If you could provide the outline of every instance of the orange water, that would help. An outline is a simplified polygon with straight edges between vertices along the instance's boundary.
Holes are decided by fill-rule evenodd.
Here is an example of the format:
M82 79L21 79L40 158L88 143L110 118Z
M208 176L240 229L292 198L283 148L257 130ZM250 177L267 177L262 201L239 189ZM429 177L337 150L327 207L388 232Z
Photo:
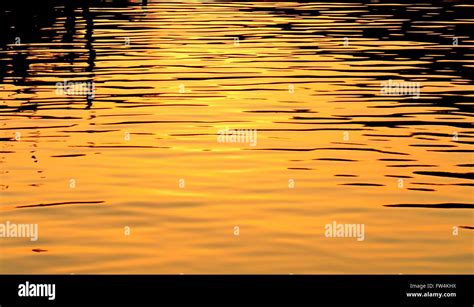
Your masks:
M150 2L146 5L112 5L66 10L58 6L54 20L17 45L12 42L2 48L0 59L4 69L0 91L0 223L38 223L40 237L35 243L26 238L0 238L0 273L415 273L474 273L473 230L458 226L473 226L472 154L473 38L458 31L459 45L453 45L454 29L473 24L461 14L474 6L460 3L425 4L335 3L186 1L171 3ZM325 225L335 222L365 224L365 240L325 237ZM381 95L381 82L389 80L421 82L420 97ZM257 129L257 146L246 143L221 143L216 140L219 129ZM56 82L95 82L95 97L88 102L84 95L57 95ZM427 207L386 207L399 204L423 205ZM450 202L453 208L435 207Z

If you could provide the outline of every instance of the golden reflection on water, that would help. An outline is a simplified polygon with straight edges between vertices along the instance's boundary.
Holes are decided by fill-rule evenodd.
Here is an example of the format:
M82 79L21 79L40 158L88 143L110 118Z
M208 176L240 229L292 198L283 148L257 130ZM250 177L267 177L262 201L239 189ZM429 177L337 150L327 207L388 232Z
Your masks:
M170 4L151 2L146 5L100 5L87 8L56 7L54 20L18 46L9 42L0 52L0 59L4 64L1 93L0 158L1 221L39 224L39 241L32 242L25 238L1 238L0 273L474 273L471 229L461 228L455 237L453 227L473 225L472 205L472 96L473 38L459 29L473 22L462 15L474 6L454 3L408 5L369 3L228 2L190 1ZM421 82L420 98L380 95L381 82L389 80ZM325 225L333 222L365 224L365 240L325 237ZM257 145L217 142L218 130L223 129L257 129ZM95 96L89 100L83 95L56 95L56 82L95 82ZM454 24L461 43L452 46ZM386 207L399 204L424 205L428 207ZM457 18L438 15L448 8ZM450 208L435 207L440 204L452 204ZM236 225L240 230L239 236L233 235ZM46 252L31 252L38 247Z

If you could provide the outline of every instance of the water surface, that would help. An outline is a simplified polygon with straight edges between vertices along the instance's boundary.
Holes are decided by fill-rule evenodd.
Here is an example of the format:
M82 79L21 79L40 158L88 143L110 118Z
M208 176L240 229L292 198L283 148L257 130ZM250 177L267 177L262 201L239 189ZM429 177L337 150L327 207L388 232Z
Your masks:
M0 53L0 222L38 223L40 240L33 242L25 238L0 238L0 273L11 273L445 273L473 273L473 130L474 5L460 1L439 1L411 4L384 1L318 2L150 1L144 4L121 1L84 6L59 2L27 8L2 4L2 37ZM325 237L325 225L335 222L365 224L365 240ZM257 145L217 142L219 129L257 129ZM381 95L381 84L389 80L421 83L420 95ZM57 82L89 82L95 85L95 95L57 95Z

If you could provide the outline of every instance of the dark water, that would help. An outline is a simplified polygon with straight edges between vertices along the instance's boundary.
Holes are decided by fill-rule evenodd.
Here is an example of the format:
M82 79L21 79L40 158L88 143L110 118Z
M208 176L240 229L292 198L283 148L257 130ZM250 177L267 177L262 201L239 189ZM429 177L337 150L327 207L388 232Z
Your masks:
M80 3L56 1L27 6L20 2L1 4L0 64L0 192L2 220L39 224L39 240L34 243L24 238L1 238L0 273L129 273L473 273L473 130L474 6L467 1L439 1L411 4L384 1L314 2L152 1L135 3L124 1ZM325 238L324 228L333 222L365 224L365 240L360 242L351 238ZM221 129L257 130L257 143L220 143L217 137ZM72 92L58 90L58 84L77 84Z

